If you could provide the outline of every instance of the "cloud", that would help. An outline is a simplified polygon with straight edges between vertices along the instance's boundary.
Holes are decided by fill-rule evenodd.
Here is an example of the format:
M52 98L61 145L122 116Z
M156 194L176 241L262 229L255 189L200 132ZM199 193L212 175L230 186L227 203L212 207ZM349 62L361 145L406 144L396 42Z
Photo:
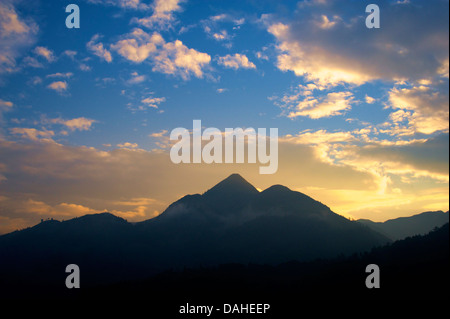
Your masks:
M94 54L109 63L113 62L112 61L112 56L110 52L106 49L104 47L103 43L97 41L102 37L99 34L95 34L87 44L87 48Z
M87 131L91 129L93 124L97 122L96 120L84 118L85 117L79 117L81 118L76 118L68 120L66 120L59 118L49 120L50 123L55 124L60 124L66 127L67 128L71 131Z
M178 76L187 81L193 75L198 78L202 78L204 74L204 69L209 66L211 59L209 55L187 47L179 40L167 43L159 33L155 32L151 35L141 29L136 28L122 40L112 45L111 48L116 51L127 60L137 63L141 63L144 61L149 60L153 66L153 71Z
M234 55L227 55L223 57L219 57L218 60L218 64L223 66L227 68L231 68L236 70L240 68L249 69L256 69L256 68L255 64L250 61L249 60L247 56L240 54L236 54Z
M3 114L12 110L14 105L14 103L13 102L4 100L0 98L0 139L4 138L3 137L3 127L5 126ZM2 176L0 173L0 183L2 178ZM1 167L1 162L0 164L0 169ZM1 173L1 169L0 171Z
M350 110L355 102L354 95L350 91L334 92L336 91L330 92L326 87L312 83L304 85L300 85L294 89L292 93L286 95L281 98L275 97L271 98L275 103L277 105L283 109L283 115L284 115L290 118L303 117L308 117L312 119L318 119L341 115Z
M166 101L166 98L158 98L150 97L142 100L141 102L145 104L146 107L151 107L157 109L158 109L159 104L160 104Z
M198 78L203 78L204 72L204 68L210 64L211 58L208 54L197 51L197 50L186 47L180 40L175 40L177 41L164 44L163 49L153 60L155 65L152 70L167 74L178 75L185 80L188 80L192 74L193 75Z
M301 145L312 147L316 160L334 167L346 168L370 175L370 187L364 186L365 181L361 185L361 189L350 189L344 185L336 187L331 185L321 186L316 184L298 188L298 190L311 195L315 198L329 204L334 211L355 218L366 218L383 221L394 217L409 216L412 212L419 213L432 207L433 210L448 210L448 183L449 179L448 156L448 134L440 135L434 138L418 140L379 140L376 134L377 128L348 132L328 132L324 130L314 131L307 130L295 136L285 136L280 138L280 150L287 145ZM336 172L330 172L324 175L336 177Z
M221 15L212 16L207 19L200 21L203 30L209 38L222 43L225 47L230 48L232 47L232 39L235 37L236 33L235 31L240 29L245 22L245 18L235 18L229 14L219 14Z
M28 67L39 68L44 68L44 65L34 57L26 56L22 61L23 64Z
M33 51L35 54L44 58L49 62L54 62L56 58L55 57L53 51L45 47L37 46Z
M303 132L302 132L295 136L289 135L284 136L282 139L283 142L298 144L311 145L319 145L325 143L335 143L354 142L358 139L350 132L328 132L325 130L320 130L313 132L308 130Z
M65 55L72 59L72 60L76 58L74 57L79 53L76 51L70 50L66 50L62 53Z
M50 74L45 77L50 78L59 78L57 77L64 78L71 78L73 75L73 73L69 72L65 73L61 73L57 72L59 73Z
M13 107L13 103L9 101L6 101L2 99L0 99L0 110L8 110Z
M149 9L149 6L141 1L142 0L88 0L88 2L96 4L100 4L104 5L115 6L126 9L132 9L145 10Z
M80 70L84 71L86 72L91 70L91 67L83 63L80 63L79 66Z
M47 88L51 89L59 93L62 93L66 91L68 87L68 85L66 81L55 81L48 85Z
M145 27L150 29L161 28L170 28L172 23L175 19L173 13L181 10L180 4L184 0L155 0L152 6L153 12L151 16L138 19L137 18L133 19L134 22Z
M132 143L127 142L120 144L117 144L117 147L121 148L132 149L136 149L140 146L136 143Z
M449 100L448 81L447 85L429 86L422 85L403 88L393 88L389 93L389 102L394 109L400 109L403 113L398 111L393 114L394 123L401 122L407 120L410 126L414 127L414 131L419 133L430 134L440 131L448 131L449 127ZM404 111L413 111L408 113ZM394 115L403 115L400 117Z
M55 134L53 131L45 130L39 130L32 128L11 128L10 131L13 134L17 135L21 135L22 138L28 139L33 141L37 141L42 139L46 141L52 141L51 137L52 138Z
M16 61L23 53L27 49L35 43L37 34L39 29L36 23L32 19L19 16L13 1L5 0L0 3L0 73L11 72L17 71Z
M212 35L215 40L220 41L228 40L231 37L227 34L229 33L225 30L220 31L219 33L215 33Z
M366 94L365 99L366 103L371 104L375 103L376 101L376 99L367 95Z
M149 58L151 54L156 53L157 49L157 45L161 45L165 42L161 35L155 32L153 35L150 35L141 29L135 28L131 33L127 35L125 39L119 41L111 46L112 49L116 51L122 56L128 60L133 62L140 63L144 61Z
M378 5L382 7L383 21L381 29L377 33L364 27L364 3L359 4L354 10L349 10L344 0L336 0L323 3L312 3L299 9L296 18L289 22L279 22L274 19L265 20L268 26L268 30L278 42L278 68L283 71L291 71L307 80L326 85L335 85L346 83L360 85L370 81L379 79L393 81L400 79L414 81L447 73L443 69L448 59L448 1L438 1L426 4L416 1L401 5L382 0Z
M155 133L150 134L149 136L151 137L160 138L166 136L166 134L169 132L166 130L162 130L162 131Z
M126 82L129 84L138 84L143 82L146 81L146 76L144 75L140 75L136 72L132 72L131 74L131 78Z
M316 22L316 26L321 29L330 29L336 26L339 21L341 21L341 18L338 16L334 16L332 21L327 17L329 16L323 15L321 15L320 20L319 18Z
M448 132L429 139L389 140L378 139L379 130L373 127L351 132L329 132L325 130L311 131L304 131L295 136L287 135L280 139L281 143L313 146L318 160L333 165L345 165L374 175L380 183L393 176L412 179L429 178L439 182L448 182Z
M294 111L289 112L288 117L290 118L294 118L302 116L314 119L324 118L328 117L341 115L345 112L351 109L352 102L354 101L354 95L350 92L333 92L326 95L327 96L318 97L310 95L305 96L303 99L297 102L293 99L289 102L296 103ZM296 95L294 98L297 99Z

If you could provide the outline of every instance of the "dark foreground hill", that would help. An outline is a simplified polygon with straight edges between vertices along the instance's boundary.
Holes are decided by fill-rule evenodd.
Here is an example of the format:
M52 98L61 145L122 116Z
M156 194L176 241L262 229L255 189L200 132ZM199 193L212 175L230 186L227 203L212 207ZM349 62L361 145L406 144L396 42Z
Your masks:
M76 263L80 268L84 286L112 283L123 280L141 279L168 269L182 269L186 267L201 267L232 263L251 263L275 265L293 260L302 261L346 255L364 251L389 242L386 237L357 222L353 222L332 212L328 207L304 194L292 191L283 186L277 185L260 192L239 175L232 175L202 195L189 195L170 205L165 212L156 218L144 222L133 224L108 213L84 216L63 222L47 221L28 229L0 236L0 282L21 291L30 291L28 287L63 286L67 275L64 271L67 265Z
M317 260L303 263L295 261L274 266L252 264L248 265L238 264L230 264L213 267L190 269L178 272L168 271L145 280L105 286L84 291L76 296L83 299L122 299L174 301L181 305L183 300L219 301L236 300L282 301L284 306L290 306L289 301L303 302L310 299L321 300L328 299L353 301L361 299L448 300L449 294L449 223L425 235L412 237L381 247L375 248L368 252L326 260ZM365 270L368 264L377 264L380 269L380 289L368 289L365 284L368 274Z

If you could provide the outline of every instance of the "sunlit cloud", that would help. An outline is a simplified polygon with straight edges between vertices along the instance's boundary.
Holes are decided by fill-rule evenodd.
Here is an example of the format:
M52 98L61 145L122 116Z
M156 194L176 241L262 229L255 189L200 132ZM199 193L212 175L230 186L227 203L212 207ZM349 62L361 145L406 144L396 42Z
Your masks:
M140 0L87 0L88 2L96 4L100 4L104 5L115 6L126 9L136 9L145 10L149 9L149 6L142 1Z
M346 111L350 109L354 98L352 92L339 92L337 93L330 93L325 97L321 98L307 97L302 101L297 104L295 111L289 113L288 117L293 118L301 116L309 117L313 119L317 119L327 117L341 115Z
M55 57L53 51L45 47L39 46L35 48L33 52L37 55L40 56L44 58L49 62L54 62L56 58Z
M33 45L36 40L37 34L39 29L36 23L32 19L21 17L14 6L14 2L9 0L0 2L0 73L11 72L17 71L17 60L24 52L28 48Z
M403 12L402 19L398 19L398 4L383 1L383 23L397 32L369 33L364 26L364 16L351 16L345 12L346 2L340 0L323 3L315 2L299 10L297 18L290 23L280 22L273 18L265 20L268 31L277 39L279 52L277 66L284 71L292 71L296 74L316 83L336 85L343 83L360 85L369 81L380 79L388 80L405 79L412 81L447 73L445 69L448 59L448 30L439 26L448 23L448 1L438 1L424 11L421 7L410 4L401 4ZM333 19L325 13L333 11ZM436 23L427 23L430 18Z
M256 68L255 64L250 61L249 61L248 57L242 54L235 54L233 55L227 55L223 57L219 57L218 60L218 64L223 66L227 68L231 68L236 70L241 68L246 69L256 69Z
M187 80L193 75L198 78L202 78L204 74L204 69L210 64L211 58L209 55L187 47L179 40L167 43L159 33L155 32L150 35L141 29L136 28L122 40L112 45L111 48L119 53L123 57L128 60L136 63L140 63L148 59L152 63L154 71L166 74L175 75Z
M34 141L36 141L42 139L47 140L45 141L50 141L51 139L55 134L53 131L43 130L39 130L32 128L11 128L10 130L12 134L19 135L24 138Z
M96 33L87 44L87 48L94 54L102 59L107 62L110 63L112 62L112 56L110 52L104 47L103 43L97 41L101 38L101 35L97 34Z
M418 132L426 134L431 134L437 131L447 131L449 127L449 103L448 86L439 86L439 90L429 86L420 85L407 88L394 88L389 93L389 100L393 108L402 110L394 113L394 121L398 122L406 119L410 124ZM410 114L404 111L412 111ZM399 119L399 114L402 117Z
M50 123L63 125L71 131L86 131L90 130L92 126L96 121L92 119L89 119L82 117L78 118L76 118L68 120L60 119L62 118L52 119L51 118Z
M166 101L166 99L164 98L158 98L148 97L150 98L146 98L141 101L146 107L149 107L158 109L159 104L160 104Z
M181 10L180 4L185 0L154 0L152 7L154 13L150 16L138 19L138 18L133 19L134 22L145 27L150 29L159 28L170 28L175 18L173 13Z
M55 91L59 93L61 93L65 92L68 88L68 83L65 81L56 81L51 83L46 87L48 88Z

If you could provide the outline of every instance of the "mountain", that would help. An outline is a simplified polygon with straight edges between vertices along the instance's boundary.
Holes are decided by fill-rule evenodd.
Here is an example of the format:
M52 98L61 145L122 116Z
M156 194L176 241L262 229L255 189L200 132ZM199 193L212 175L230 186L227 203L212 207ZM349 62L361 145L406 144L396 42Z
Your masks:
M172 204L158 217L145 221L133 224L108 213L85 216L62 222L54 221L45 221L31 228L0 236L0 284L17 286L17 279L38 286L61 285L65 278L64 268L69 264L76 263L83 274L83 285L89 285L142 278L171 268L194 267L232 263L257 263L274 265L292 260L304 261L364 251L383 244L390 240L360 223L351 221L331 211L328 207L304 194L293 191L281 185L276 185L260 192L239 175L234 174L204 193L186 196Z
M393 240L398 240L417 235L422 235L426 234L435 228L443 225L449 222L449 212L436 211L434 212L426 212L408 217L404 217L388 220L384 222L375 222L365 219L357 220L362 224L363 224Z
M201 195L189 195L172 204L164 213L154 219L135 224L142 234L153 234L140 240L149 244L159 242L167 249L160 261L174 261L180 265L200 265L233 262L256 262L273 264L293 260L309 260L315 258L322 258L361 251L386 243L388 239L366 227L334 213L328 207L304 194L293 191L281 185L276 185L260 192L239 175L232 175ZM183 251L178 249L180 243L183 243Z

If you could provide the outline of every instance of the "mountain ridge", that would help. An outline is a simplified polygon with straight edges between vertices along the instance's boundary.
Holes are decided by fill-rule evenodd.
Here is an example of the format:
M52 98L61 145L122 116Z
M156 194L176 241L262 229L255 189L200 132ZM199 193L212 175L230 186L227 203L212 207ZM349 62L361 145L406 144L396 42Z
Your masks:
M351 221L335 213L327 206L304 194L280 185L274 185L261 192L240 176L234 174L202 194L187 195L172 204L159 216L142 222L132 223L109 213L87 215L62 222L46 221L29 229L0 237L0 272L12 276L23 276L24 267L46 270L39 280L53 277L63 267L74 262L82 267L86 282L98 283L132 279L153 274L167 269L216 265L227 263L244 263L277 264L292 260L305 261L320 258L331 258L341 254L348 255L369 250L389 242L388 238L360 223Z
M417 235L424 235L436 227L439 227L449 222L449 212L437 211L430 211L405 217L401 217L394 219L390 219L383 222L376 222L366 219L360 219L356 221L365 225L378 232L383 234L392 240L398 240Z

